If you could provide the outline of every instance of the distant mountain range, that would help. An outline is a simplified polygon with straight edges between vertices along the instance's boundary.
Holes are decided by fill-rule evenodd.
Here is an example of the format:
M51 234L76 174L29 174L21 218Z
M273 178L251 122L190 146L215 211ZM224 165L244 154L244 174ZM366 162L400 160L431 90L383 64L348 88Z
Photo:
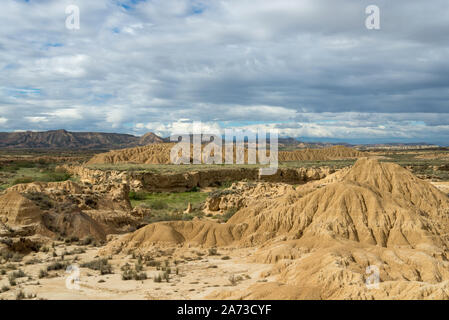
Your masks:
M138 146L142 146L150 144L164 142L162 138L151 132L139 137L127 134L89 132L69 132L65 130L52 130L43 132L33 132L29 131L23 132L0 132L0 148L17 149L78 149L87 150L118 149Z
M0 132L0 148L5 149L68 149L91 150L103 150L120 149L147 145L157 143L169 142L171 138L164 138L150 132L142 136L136 136L128 134L89 132L71 132L64 130L50 130L52 131L38 132L27 131L25 132ZM346 143L307 142L303 142L295 138L288 137L286 138L280 137L278 141L280 149L315 148L319 148L330 147L334 145L343 145L349 147L354 147L361 150L392 149L423 149L438 148L438 146L424 143L400 143L378 144L359 144L355 145ZM193 137L191 134L191 142Z

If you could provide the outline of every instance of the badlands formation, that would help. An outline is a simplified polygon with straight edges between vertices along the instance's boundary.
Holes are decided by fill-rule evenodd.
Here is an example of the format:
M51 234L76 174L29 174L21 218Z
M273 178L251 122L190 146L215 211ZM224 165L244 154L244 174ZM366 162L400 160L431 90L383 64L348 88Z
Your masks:
M296 174L282 182L285 175L266 181L239 173L229 188L212 189L201 210L205 213L190 220L147 222L154 208L133 207L129 198L130 190L152 192L150 180L155 179L155 175L144 178L131 172L103 172L83 167L69 167L80 181L19 184L9 188L0 197L0 246L2 265L20 253L28 257L24 264L20 262L13 266L23 268L28 277L13 285L6 271L0 276L1 298L13 298L14 286L43 298L172 299L449 299L449 197L429 182L419 179L408 170L396 164L365 157L360 157L352 166L337 170L296 168ZM136 148L142 151L138 157L125 150L94 156L90 163L113 163L132 161L165 163L164 143L153 146ZM331 149L295 151L282 156L287 160L336 159L359 157L364 154L341 147ZM165 186L174 189L197 177L192 187L209 188L222 178L214 173L201 177L198 172L180 174ZM81 266L81 290L73 291L66 289L64 267L75 262ZM379 282L373 287L371 283L373 270L379 270ZM75 243L88 245L79 250ZM58 270L54 264L64 265ZM163 184L161 173L158 184ZM214 219L230 215L225 219Z
M211 247L255 248L254 253L248 259L255 263L270 264L272 269L261 274L261 278L271 276L273 281L255 284L240 290L223 290L212 293L208 298L270 299L447 299L449 295L449 263L447 259L449 222L449 197L430 184L415 177L408 171L395 164L383 163L365 158L358 160L354 166L331 183L325 181L310 188L280 186L278 193L272 191L268 197L253 197L225 225L207 221L163 222L149 225L109 243L102 253L115 253L132 250L144 252L155 245L174 246L181 248L188 246ZM380 270L379 289L371 289L366 286L366 267L375 266ZM266 192L266 188L257 185L255 193Z

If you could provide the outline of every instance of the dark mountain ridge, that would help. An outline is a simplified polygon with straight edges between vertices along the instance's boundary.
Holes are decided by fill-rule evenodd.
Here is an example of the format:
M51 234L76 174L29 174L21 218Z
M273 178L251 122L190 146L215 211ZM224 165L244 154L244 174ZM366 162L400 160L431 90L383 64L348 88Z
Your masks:
M34 132L30 131L22 132L0 132L0 148L29 149L81 149L85 150L100 149L116 149L147 145L150 144L163 142L162 138L150 132L140 137L128 134L89 132L71 132L64 130L51 130L43 132Z

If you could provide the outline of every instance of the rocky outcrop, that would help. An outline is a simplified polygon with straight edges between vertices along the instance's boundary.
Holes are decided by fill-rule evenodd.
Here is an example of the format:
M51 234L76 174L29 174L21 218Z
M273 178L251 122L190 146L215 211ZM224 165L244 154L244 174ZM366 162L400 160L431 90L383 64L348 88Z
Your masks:
M78 184L72 181L45 183L39 182L16 185L6 190L6 194L0 197L0 220L12 229L11 235L24 234L24 229L30 230L29 224L35 227L25 235L37 233L51 237L59 236L80 238L92 237L98 240L105 240L108 234L132 231L138 224L139 219L132 214L132 209L129 199L129 186L125 184L116 184L112 183L95 185Z
M259 176L259 168L228 168L212 169L179 173L159 173L139 171L129 171L107 170L90 169L83 166L64 166L65 170L79 177L81 181L95 185L99 185L111 182L128 184L132 190L143 190L151 192L168 191L186 191L198 186L202 188L221 185L225 182L245 181L257 181L280 182L292 184L303 184L312 181L321 179L334 172L334 170L328 167L314 168L279 168L275 175L271 175Z
M212 192L206 200L204 206L204 212L207 214L221 214L225 213L229 210L239 210L251 204L251 203L267 199L271 199L278 196L295 190L293 186L281 183L272 183L260 182L256 183L250 182L236 182L238 183L233 183L231 187L223 190L219 190Z

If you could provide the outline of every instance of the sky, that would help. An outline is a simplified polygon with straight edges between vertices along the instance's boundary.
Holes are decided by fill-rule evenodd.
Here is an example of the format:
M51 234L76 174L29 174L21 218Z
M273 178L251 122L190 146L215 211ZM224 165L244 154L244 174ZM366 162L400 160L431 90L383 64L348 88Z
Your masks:
M2 0L0 15L0 131L65 129L75 131L119 132L140 135L150 131L163 135L187 126L192 121L201 121L206 128L277 128L281 136L290 136L305 140L368 143L395 142L424 142L449 145L449 1L435 0L430 3L420 0L148 0ZM71 30L66 27L66 7L74 4L80 8L80 29ZM380 8L380 30L366 29L365 22L368 16L365 10L371 4Z

